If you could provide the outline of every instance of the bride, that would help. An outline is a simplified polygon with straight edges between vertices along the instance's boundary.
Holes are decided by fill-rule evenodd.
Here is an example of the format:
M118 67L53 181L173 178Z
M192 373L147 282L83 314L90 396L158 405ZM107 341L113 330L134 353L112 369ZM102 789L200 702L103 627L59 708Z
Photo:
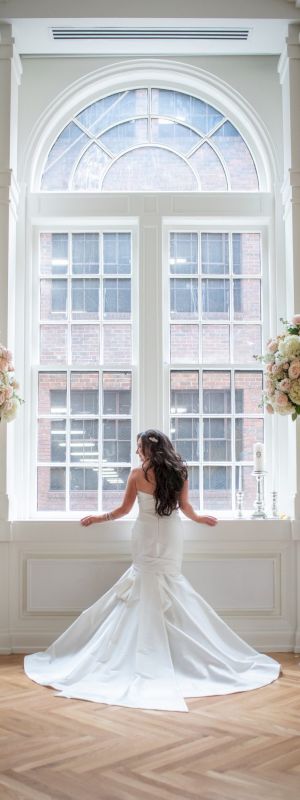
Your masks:
M182 525L178 509L193 522L213 526L218 522L215 517L198 515L189 502L187 468L164 433L151 429L139 434L137 441L137 450L142 466L131 471L121 506L99 516L87 516L80 521L83 526L120 518L129 513L137 497L139 513L132 530L132 547L133 563L112 588L89 608L44 652L26 656L24 664L26 675L36 682L54 687L60 696L135 708L188 711L184 698L226 694L254 689L266 685L278 677L281 667L275 660L257 652L234 633L193 588L181 573L182 549Z

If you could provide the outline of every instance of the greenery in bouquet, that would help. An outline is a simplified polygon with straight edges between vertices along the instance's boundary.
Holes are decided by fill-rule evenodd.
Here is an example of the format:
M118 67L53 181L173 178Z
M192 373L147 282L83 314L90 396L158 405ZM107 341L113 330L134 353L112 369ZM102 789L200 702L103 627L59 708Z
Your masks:
M264 391L263 398L268 414L278 413L282 415L291 415L294 421L300 413L300 315L295 315L290 322L280 319L285 327L285 332L269 340L266 346L266 353L259 358L264 362Z
M18 393L19 385L14 376L14 367L12 363L12 353L0 344L0 420L11 421L15 418L19 406L24 402Z

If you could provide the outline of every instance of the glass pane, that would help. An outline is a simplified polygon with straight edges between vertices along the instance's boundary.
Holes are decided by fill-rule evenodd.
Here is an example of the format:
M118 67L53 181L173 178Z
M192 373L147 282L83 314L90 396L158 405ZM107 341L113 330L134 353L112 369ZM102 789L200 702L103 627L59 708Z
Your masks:
M131 420L107 420L103 419L103 462L130 462L131 458Z
M107 372L103 374L103 413L115 415L131 413L131 373L127 372L122 373L118 372Z
M148 124L147 119L133 119L128 122L115 126L101 135L101 141L112 153L117 154L139 144L148 142Z
M236 480L235 487L237 492L239 488L239 475L241 469L241 489L244 493L243 504L244 509L253 509L256 496L256 480L252 473L253 471L253 467L247 466L237 466L235 472L236 476Z
M55 279L53 280L41 280L40 285L40 320L67 319L67 280L61 279Z
M264 424L263 419L245 418L237 418L235 421L236 449L236 461L248 461L253 462L253 446L255 442L264 442Z
M103 284L103 289L104 299L103 303L104 309L104 319L128 319L131 315L131 283L130 279L123 279L113 278L111 279L104 279Z
M98 472L97 468L83 468L72 467L70 470L70 510L96 510L98 507Z
M75 171L72 183L72 189L75 191L93 191L97 192L101 191L103 175L105 169L112 159L95 143L92 143L88 148L80 160L78 165Z
M47 363L66 363L67 357L67 325L54 325L40 325L40 361L42 364Z
M189 159L189 163L192 165L198 176L200 181L200 190L205 191L227 191L228 187L227 180L223 167L219 158L212 147L206 142L196 150Z
M249 372L235 372L235 409L236 413L251 414L257 414L261 412L260 405L263 386L262 372Z
M103 250L104 272L106 274L130 274L131 270L131 234L126 232L122 233L103 233Z
M41 182L41 188L48 191L55 190L67 190L69 187L69 182L73 167L81 153L89 142L88 136L80 130L74 122L70 122L64 129L57 139L50 151L48 156L46 165Z
M99 377L98 372L93 372L87 373L71 372L71 391L70 395L71 409L71 414L90 414L97 415L99 408Z
M45 467L38 467L37 474L37 507L39 511L65 511L66 503L66 493L65 489L66 485L66 472L65 468L44 466Z
M181 122L185 122L200 131L207 133L222 119L222 115L214 108L201 100L184 93L180 92L163 89L152 89L152 113L162 116L167 116L176 118Z
M199 363L199 325L191 325L177 324L170 326L170 352L171 362L184 363Z
M261 251L260 234L256 233L235 233L232 235L233 251L233 270L235 274L246 274L253 275L260 274L261 270Z
M232 505L231 483L232 479L232 472L231 467L223 466L206 466L203 470L204 492L204 508L208 510L231 509Z
M250 279L236 279L234 282L234 318L244 320L248 319L257 320L261 319L261 291L260 280Z
M254 161L246 144L237 130L230 122L225 122L212 137L225 161L229 171L231 187L232 190L258 190L258 180Z
M40 372L38 380L38 414L65 414L67 409L67 376L65 372Z
M131 350L131 325L116 325L110 324L104 326L103 331L104 338L103 355L104 364L130 364L132 359Z
M198 413L199 411L199 376L198 372L186 371L182 372L176 371L171 371L171 381L170 385L171 391L171 414Z
M201 258L202 272L206 274L228 274L229 270L229 241L227 233L201 233Z
M174 319L184 317L182 318L197 317L198 315L198 283L197 279L192 279L188 278L184 279L178 278L170 278L170 294L171 316Z
M120 191L124 192L135 191L159 191L164 192L197 191L197 181L191 169L183 159L172 152L155 147L148 146L139 148L120 156L109 169L104 178L103 185L103 191Z
M177 152L185 154L198 143L201 141L200 136L191 130L191 129L180 124L167 119L163 117L151 120L151 136L153 142L171 148Z
M85 365L86 364L91 364L95 367L99 362L100 330L98 325L71 325L71 332L72 356L72 363Z
M100 284L98 279L72 279L72 315L73 319L96 319L99 315L99 286Z
M122 500L130 471L130 467L118 467L109 464L103 465L102 474L102 506L104 511L109 510L119 505Z
M203 371L203 409L204 413L215 414L231 414L231 377L230 372L224 372L220 371L216 372L210 371Z
M195 509L200 509L200 500L199 489L200 485L199 476L199 468L195 466L189 466L188 472L189 494L189 499L191 503Z
M66 420L60 420L40 419L38 425L38 461L55 462L66 462Z
M198 273L198 235L195 233L170 233L170 272L173 273L185 274Z
M171 418L171 438L175 449L185 461L199 461L199 420L196 418Z
M77 233L72 235L72 270L73 274L99 274L99 234L95 233Z
M98 467L98 420L71 420L70 443L70 458L71 462L89 463L92 467Z
M202 279L202 317L205 319L228 319L229 317L230 300L229 285L229 280L213 278L215 279Z
M240 363L249 363L253 364L253 358L255 354L259 355L261 352L261 328L257 325L245 325L234 325L234 361Z
M231 461L231 420L224 418L210 419L204 418L203 423L203 455L204 461Z
M95 136L99 135L101 131L122 120L133 117L147 114L147 96L148 94L147 89L137 89L116 93L111 95L93 103L77 115L79 122L91 132Z
M212 325L202 325L202 332L203 360L204 363L213 363L228 364L230 359L229 344L229 326L225 325L220 325L216 326Z
M64 233L52 233L46 232L40 234L40 272L44 275L63 275L67 273L68 269L68 234Z

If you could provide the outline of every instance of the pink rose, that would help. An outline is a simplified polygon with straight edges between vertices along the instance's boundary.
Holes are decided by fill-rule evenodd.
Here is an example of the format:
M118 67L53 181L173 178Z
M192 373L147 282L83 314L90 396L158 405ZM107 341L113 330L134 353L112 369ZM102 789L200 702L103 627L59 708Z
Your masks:
M5 401L5 395L3 391L1 391L0 394L0 407Z
M270 363L268 363L265 368L265 370L267 373L271 373L272 371L272 366L274 366Z
M7 400L10 399L13 395L13 387L9 386L3 390L4 395Z
M287 378L285 378L278 383L278 387L280 390L280 391L288 393L291 387L291 381Z
M272 367L272 372L273 376L278 377L283 377L283 373L282 366L281 364L274 364Z
M267 351L270 353L275 353L278 349L278 344L276 340L272 339L268 341L267 347Z
M10 362L9 361L7 368L8 371L13 372L14 370L14 365Z
M274 414L274 410L272 405L269 403L266 405L266 409L269 414Z
M282 407L287 405L289 404L289 400L286 394L278 390L276 390L275 393L275 402L278 407Z
M300 375L300 361L299 359L295 359L290 365L288 372L289 378L293 379L297 379Z
M292 323L295 325L300 325L300 314L299 314L292 316Z
M271 380L267 380L266 383L266 391L269 396L274 394L275 390L275 388L273 383Z
M6 371L7 369L8 363L7 359L3 356L1 357L0 358L0 371Z

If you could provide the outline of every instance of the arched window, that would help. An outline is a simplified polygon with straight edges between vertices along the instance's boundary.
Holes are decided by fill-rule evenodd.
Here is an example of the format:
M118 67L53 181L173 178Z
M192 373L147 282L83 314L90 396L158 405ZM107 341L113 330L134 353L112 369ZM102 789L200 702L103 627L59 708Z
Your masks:
M40 284L39 319L36 310L36 292L34 288L31 350L33 357L37 403L32 419L38 419L35 454L37 478L32 487L31 513L49 516L73 515L102 508L108 510L120 501L134 456L136 432L151 425L165 429L188 464L194 506L229 514L235 509L236 490L240 484L245 492L245 506L250 509L254 501L253 443L264 438L264 415L259 405L263 373L252 355L259 354L267 326L266 305L262 316L263 277L268 251L272 167L258 122L236 102L226 104L218 86L209 102L209 91L191 94L199 73L159 89L149 70L148 79L136 89L129 74L128 89L118 76L100 92L93 84L87 96L82 88L77 100L69 89L70 112L63 107L37 134L28 184L32 186L30 209L36 234L33 246L34 269Z
M42 175L41 188L46 191L107 192L139 192L257 191L259 187L256 167L248 146L235 126L213 106L193 96L182 92L156 88L138 88L113 94L96 101L79 112L63 129L50 149Z

